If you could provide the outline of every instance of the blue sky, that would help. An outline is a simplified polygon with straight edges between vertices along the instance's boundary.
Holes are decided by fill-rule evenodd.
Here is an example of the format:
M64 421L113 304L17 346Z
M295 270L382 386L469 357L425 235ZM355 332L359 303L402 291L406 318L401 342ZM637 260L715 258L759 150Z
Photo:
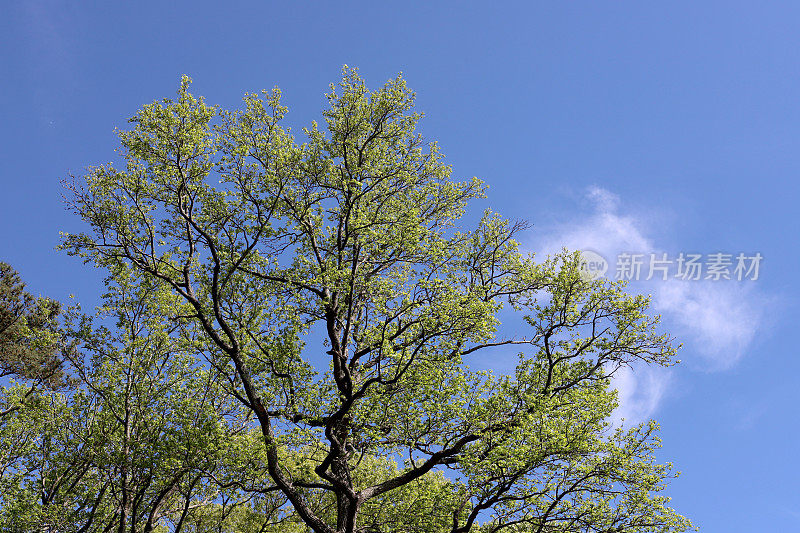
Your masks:
M63 209L60 180L114 157L115 133L141 105L175 93L181 73L194 78L194 92L219 105L236 106L243 93L280 85L290 111L288 122L298 128L320 117L328 84L337 80L342 64L357 66L373 87L401 71L417 94L426 137L438 140L457 177L478 176L490 185L487 205L511 218L523 218L534 224L522 243L529 250L548 251L564 245L594 249L609 260L612 275L618 252L762 254L759 280L634 283L631 289L651 293L667 329L683 342L682 364L668 371L639 370L618 380L628 418L653 416L662 423L662 460L672 461L683 474L669 489L675 507L708 532L800 531L800 471L795 444L800 435L800 364L794 339L798 295L798 203L800 188L800 4L768 2L572 2L468 3L292 3L230 2L224 9L202 1L117 3L8 1L0 25L0 184L0 258L16 266L33 291L64 300L72 293L90 308L102 290L100 274L55 250L59 230L76 231L81 224Z

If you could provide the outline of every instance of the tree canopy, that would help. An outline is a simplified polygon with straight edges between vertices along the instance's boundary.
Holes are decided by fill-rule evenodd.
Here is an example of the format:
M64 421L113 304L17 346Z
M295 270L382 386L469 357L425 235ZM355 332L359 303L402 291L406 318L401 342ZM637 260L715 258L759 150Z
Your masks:
M302 144L283 125L286 112L279 90L245 95L242 109L223 110L190 93L190 80L184 76L177 96L144 106L120 135L122 164L97 166L71 184L70 206L88 229L64 236L62 248L107 271L106 316L116 317L116 326L105 329L76 318L70 333L81 347L71 364L88 391L62 400L65 410L83 409L69 456L86 459L86 479L57 485L73 488L65 509L105 517L102 528L84 524L84 531L149 531L156 527L204 532L202 522L217 523L218 531L296 530L320 533L389 532L673 532L691 527L661 495L672 467L656 463L657 427L653 421L626 429L611 423L617 399L611 380L617 369L635 362L667 366L675 362L672 338L659 332L645 297L627 294L620 283L582 278L577 254L566 253L541 259L522 252L516 239L526 227L487 210L471 228L464 217L471 201L484 197L485 185L477 179L454 181L438 145L418 135L414 95L400 76L371 91L355 69L345 68L340 84L331 86L323 123L304 128ZM470 361L500 349L519 352L516 370L505 375L470 370ZM523 316L526 330L509 333L500 324L501 311ZM37 467L45 478L58 470Z
M18 273L8 263L0 262L0 377L9 377L29 381L33 386L42 385L51 388L56 388L63 384L62 360L59 354L66 347L58 332L57 319L61 312L61 306L57 301L47 298L36 298L25 290L25 285Z

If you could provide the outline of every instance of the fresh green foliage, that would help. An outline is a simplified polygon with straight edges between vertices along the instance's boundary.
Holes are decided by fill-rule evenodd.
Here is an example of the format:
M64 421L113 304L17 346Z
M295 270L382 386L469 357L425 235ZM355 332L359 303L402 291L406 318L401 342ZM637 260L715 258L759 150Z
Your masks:
M50 388L56 388L63 385L60 351L65 347L57 331L57 318L61 311L60 303L47 298L36 298L27 292L24 284L16 271L6 263L0 262L0 377L8 376L30 382L34 386L42 384Z
M0 498L0 528L4 531L87 531L162 531L182 529L191 508L199 512L218 505L228 515L235 507L248 505L252 497L240 495L227 478L245 479L230 453L231 449L247 455L251 441L246 416L224 389L219 373L199 363L191 351L154 312L164 296L151 286L121 283L112 287L99 317L116 323L112 330L70 308L65 333L78 349L68 355L66 370L73 375L73 387L59 392L40 392L0 422L0 459L3 489ZM17 395L20 386L5 389L5 397ZM263 478L258 469L250 468L248 475Z
M415 130L420 114L414 110L414 96L400 76L371 91L354 69L345 69L339 86L331 86L323 126L311 124L301 145L282 124L286 111L278 90L245 96L242 110L230 111L212 107L189 92L189 78L183 78L177 98L146 105L132 118L132 130L120 132L122 166L98 166L73 185L71 207L90 228L86 233L64 235L63 248L107 271L110 290L147 302L146 336L130 333L116 343L144 371L131 382L121 358L110 358L99 337L86 347L101 355L88 382L108 383L109 404L129 405L119 391L151 375L154 356L175 392L138 386L134 410L145 421L132 442L121 424L106 463L123 465L131 484L150 474L162 482L176 475L172 460L190 440L194 449L209 450L199 463L216 457L216 435L227 435L219 411L233 399L248 417L248 445L225 458L229 486L262 499L258 505L239 506L222 530L250 531L249 518L275 515L274 527L323 533L413 531L667 532L687 530L689 522L669 508L661 491L672 470L655 462L655 424L616 430L609 421L617 399L609 381L616 370L635 361L668 366L676 355L670 338L657 332L646 298L626 294L618 283L581 278L576 255L567 253L541 261L520 252L515 238L524 228L487 211L471 230L461 221L470 201L485 195L480 180L454 181L436 143L426 143ZM503 347L520 351L516 373L501 376L469 370L469 360ZM188 514L187 527L197 532L224 515L221 496ZM203 371L221 377L212 408L192 393ZM528 329L503 338L498 317L504 306L526 318ZM176 414L167 428L150 433L164 411ZM135 457L165 449L150 469ZM190 462L192 471L209 468ZM120 331L132 327L127 317Z

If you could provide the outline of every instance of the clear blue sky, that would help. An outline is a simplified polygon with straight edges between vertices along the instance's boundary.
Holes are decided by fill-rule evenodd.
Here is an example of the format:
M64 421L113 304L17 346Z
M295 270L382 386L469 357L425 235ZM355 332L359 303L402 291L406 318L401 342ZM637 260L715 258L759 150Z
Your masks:
M674 506L708 533L800 531L800 468L796 444L800 435L800 364L795 341L799 285L798 218L800 149L800 4L789 2L551 2L489 3L303 3L229 2L224 9L211 2L24 2L5 2L0 23L0 229L0 258L15 265L35 292L65 300L71 292L87 306L95 305L102 288L99 273L54 250L60 230L75 231L82 226L62 208L60 180L90 165L114 159L115 133L140 105L175 93L181 73L194 77L194 92L221 106L236 106L243 92L281 86L295 127L319 118L328 83L337 80L342 64L357 66L373 87L402 70L426 115L422 128L428 139L438 139L457 177L478 176L490 184L488 205L509 217L527 219L535 225L523 244L532 251L565 244L591 248L608 255L618 252L759 253L764 257L758 281L639 283L633 289L652 293L668 329L684 342L683 364L667 372L639 372L620 381L629 396L625 407L633 417L651 415L663 423L663 460L671 460L683 474L670 488Z

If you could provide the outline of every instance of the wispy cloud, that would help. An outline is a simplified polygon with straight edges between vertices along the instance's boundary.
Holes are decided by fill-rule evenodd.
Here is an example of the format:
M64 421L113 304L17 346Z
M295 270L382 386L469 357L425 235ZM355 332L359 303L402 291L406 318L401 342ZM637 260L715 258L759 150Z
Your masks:
M666 327L685 344L680 357L705 370L714 371L731 367L746 353L763 324L768 298L758 291L753 282L721 281L690 281L671 278L666 280L657 275L653 280L630 283L629 290L652 295L654 311L662 315ZM644 220L625 207L620 197L603 188L594 186L585 191L584 198L588 202L589 210L576 208L569 220L544 232L548 236L532 246L538 253L551 254L565 247L572 250L591 250L605 257L609 264L607 276L614 277L617 256L621 253L660 253L664 248L659 246L660 231L654 229ZM667 370L643 367L620 371L614 381L620 393L621 404L617 414L632 422L647 419L657 408L664 395L671 374Z
M673 280L656 285L654 297L654 308L678 326L678 331L687 337L687 345L702 358L708 370L721 370L731 367L745 355L760 328L764 325L764 313L769 300L750 285L707 282L682 282Z
M671 381L671 371L660 367L651 367L639 366L635 368L621 367L614 375L614 384L618 392L619 405L614 414L615 418L634 424L649 419L660 403Z
M633 250L649 251L653 250L653 242L643 234L643 222L630 215L619 214L620 197L600 187L591 187L586 192L585 197L590 203L591 208L589 212L574 211L574 216L555 228L548 228L546 240L536 243L536 251L540 254L550 254L558 252L565 247L572 250L594 250L607 258L623 251L629 252Z

